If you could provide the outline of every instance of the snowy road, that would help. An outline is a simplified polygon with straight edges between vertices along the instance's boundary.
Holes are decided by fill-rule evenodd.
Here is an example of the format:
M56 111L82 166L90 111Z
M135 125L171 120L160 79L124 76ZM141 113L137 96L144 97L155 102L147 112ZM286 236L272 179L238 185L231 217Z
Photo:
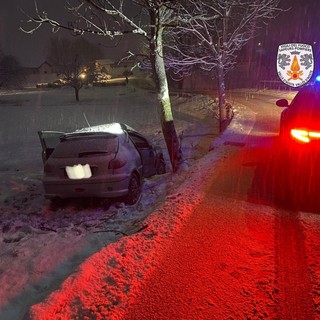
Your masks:
M222 159L209 174L205 189L205 197L165 253L137 299L132 304L125 314L124 319L128 320L157 319L279 319L313 319L320 318L318 306L319 292L314 289L320 283L314 277L320 270L314 270L313 259L319 252L310 253L307 247L303 217L299 212L280 208L274 203L275 189L270 188L267 181L274 172L271 159L275 150L275 137L278 127L279 111L269 102L260 98L247 101L235 97L236 100L251 107L256 114L256 121L246 145L242 147L234 147L226 159Z
M90 258L77 274L70 278L61 289L53 294L43 303L34 306L31 313L35 319L72 319L77 317L85 319L168 320L257 319L320 319L320 268L319 261L320 217L313 212L319 207L311 207L307 211L297 207L289 209L286 202L278 202L277 192L281 189L283 178L275 168L277 161L276 137L280 110L274 106L275 97L261 96L249 100L235 95L234 100L251 108L257 120L251 128L244 118L243 126L239 125L234 129L241 135L244 126L252 129L248 138L241 144L237 133L227 137L225 144L215 149L218 159L208 155L194 167L188 180L164 206L146 221L147 227L145 231L120 241Z

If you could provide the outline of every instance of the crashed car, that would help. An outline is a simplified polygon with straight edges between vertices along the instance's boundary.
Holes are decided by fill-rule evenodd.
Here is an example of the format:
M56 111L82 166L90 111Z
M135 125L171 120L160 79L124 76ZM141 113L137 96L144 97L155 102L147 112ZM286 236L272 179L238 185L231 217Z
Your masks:
M85 128L69 133L50 131L38 131L42 147L42 157L44 165L43 178L43 183L45 194L45 198L53 200L72 198L109 198L124 197L125 203L131 205L136 203L140 198L143 179L156 174L163 174L166 170L164 158L161 149L150 144L148 140L142 135L127 125L118 123L101 125Z

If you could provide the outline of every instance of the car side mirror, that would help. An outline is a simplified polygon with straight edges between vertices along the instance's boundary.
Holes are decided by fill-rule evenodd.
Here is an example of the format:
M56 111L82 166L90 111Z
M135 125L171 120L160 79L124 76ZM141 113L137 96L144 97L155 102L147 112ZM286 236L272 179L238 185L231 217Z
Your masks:
M287 99L281 99L276 101L276 105L279 107L287 107L289 104Z

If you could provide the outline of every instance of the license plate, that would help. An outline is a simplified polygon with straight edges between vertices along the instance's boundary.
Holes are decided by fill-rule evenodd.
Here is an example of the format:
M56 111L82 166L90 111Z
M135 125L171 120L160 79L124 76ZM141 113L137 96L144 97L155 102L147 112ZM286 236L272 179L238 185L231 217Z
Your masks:
M91 169L89 165L87 164L83 165L79 164L78 165L68 166L65 167L66 172L69 179L75 180L86 179L91 177L92 175Z

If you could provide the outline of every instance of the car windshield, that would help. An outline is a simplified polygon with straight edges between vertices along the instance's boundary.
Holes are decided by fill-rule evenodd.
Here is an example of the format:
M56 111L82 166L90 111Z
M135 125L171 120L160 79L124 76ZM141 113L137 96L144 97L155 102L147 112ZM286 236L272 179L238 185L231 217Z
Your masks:
M83 137L80 139L72 139L66 140L62 142L57 146L52 155L53 158L67 158L82 157L95 156L99 154L113 154L117 152L118 146L118 136L111 136L109 137L91 137L89 138Z

